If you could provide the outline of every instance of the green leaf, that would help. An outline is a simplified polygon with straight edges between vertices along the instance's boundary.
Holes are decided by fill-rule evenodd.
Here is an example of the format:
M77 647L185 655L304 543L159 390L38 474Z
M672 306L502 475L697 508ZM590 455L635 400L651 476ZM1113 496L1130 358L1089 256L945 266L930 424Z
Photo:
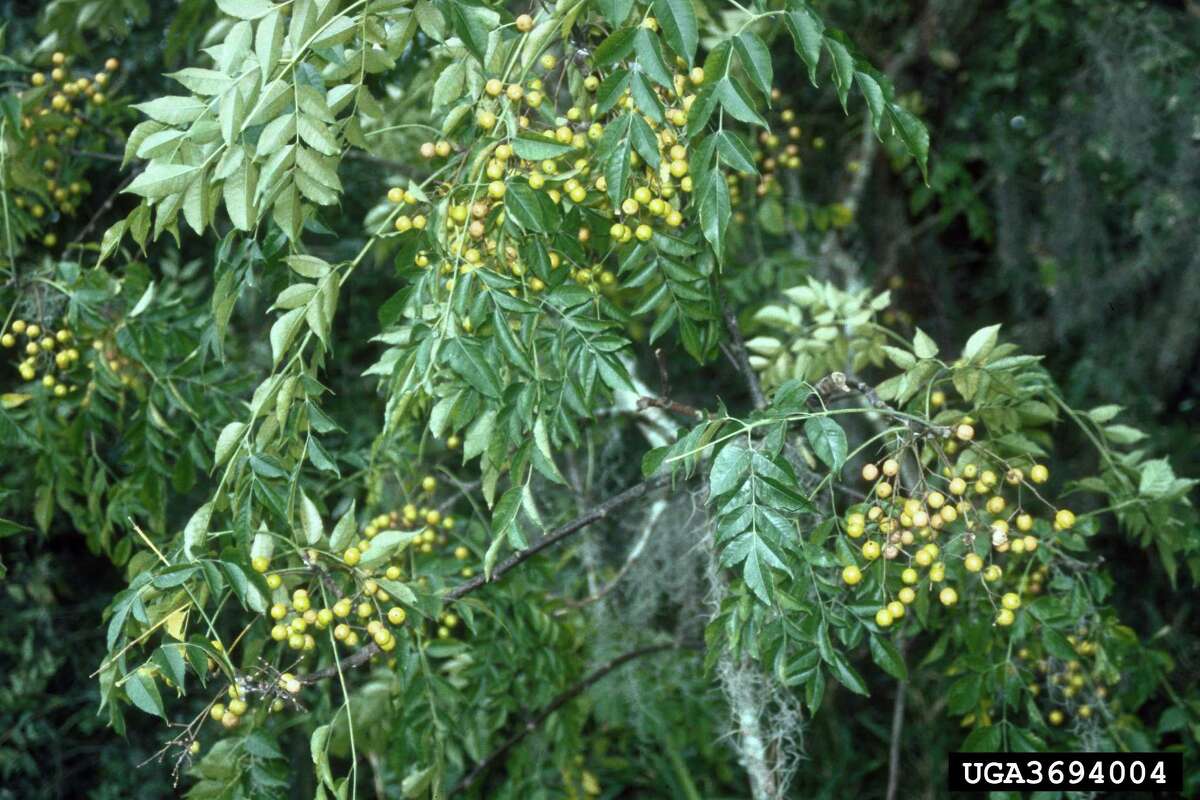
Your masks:
M149 101L131 106L155 121L172 125L183 125L191 123L201 116L207 109L207 104L193 96L177 95L168 95Z
M596 66L601 68L609 66L626 58L633 50L635 42L636 28L618 28L597 47L593 56L593 60ZM615 24L616 20L608 20Z
M597 5L606 22L614 26L620 25L628 18L633 6L633 0L597 0Z
M963 350L962 357L967 363L976 364L985 362L987 357L995 347L1001 325L997 324L977 330L969 338Z
M1145 462L1141 467L1139 490L1140 495L1156 499L1164 497L1170 493L1175 483L1176 478L1172 468L1166 459L1158 459Z
M500 380L491 361L483 355L481 345L460 338L454 339L448 350L448 358L450 367L480 393L497 400L500 395Z
M320 512L316 505L305 493L301 492L300 497L300 509L301 523L307 545L312 546L318 545L324 536L324 526Z
M509 489L503 494L493 510L492 521L492 535L494 539L507 538L515 549L524 549L527 545L522 536L516 521L521 506L523 490L519 485Z
M162 700L153 677L144 673L140 668L129 675L124 685L126 692L134 706L149 714L161 717L165 722L166 718Z
M845 687L858 694L869 697L869 691L863 679L853 667L847 662L842 654L836 651L831 651L831 658L827 659L834 677Z
M805 435L818 458L835 473L839 473L846 460L848 452L847 436L841 426L828 416L814 416L807 419L804 426Z
M856 71L854 77L867 103L876 134L880 133L885 111L885 100L882 88L873 76L861 71Z
M847 108L848 93L854 77L854 58L842 43L827 37L825 41L826 48L830 54L833 64L833 76L835 87L844 112Z
M693 66L695 53L699 40L699 35L696 17L691 0L653 0L653 8L655 16L661 27L667 42L675 53L684 59L689 67Z
M753 163L753 154L738 135L732 131L726 129L718 132L715 136L717 145L717 149L723 163L738 171L749 174L757 174L757 170Z
M240 19L251 20L260 18L271 12L274 8L273 3L268 0L217 0L217 6L223 13Z
M573 150L573 145L564 144L542 137L527 135L521 135L511 141L512 150L519 158L530 161L542 161L557 158Z
M350 507L338 520L330 536L330 550L336 553L343 551L353 543L357 530L357 525L355 517L356 503L352 501Z
M214 505L211 501L199 507L189 520L184 529L183 537L185 557L194 561L194 551L199 547L203 546L207 537Z
M820 57L824 26L821 20L807 8L787 12L785 21L792 35L797 53L808 67L810 81L815 87L817 84L817 73Z
M639 26L634 41L634 48L636 52L638 64L650 78L665 88L673 91L673 84L671 71L668 67L662 50L659 38L647 28Z
M901 681L907 680L908 674L903 658L895 646L888 640L878 636L869 636L869 644L872 657L876 664L889 674Z
M614 206L618 205L625 199L632 168L630 158L632 150L631 124L630 115L627 114L617 121L609 124L602 135L599 147L600 152L607 154L604 164L604 172L607 183L607 192Z
M930 139L928 131L923 123L915 115L898 105L893 103L888 108L892 123L908 151L917 162L923 176L928 182L928 174L927 167Z
M169 74L165 76L175 80L195 94L203 96L219 96L232 86L232 78L217 70L194 67L188 67Z
M181 164L169 164L153 162L122 191L153 199L161 198L169 195L182 193L199 173L199 167Z
M371 566L385 562L410 543L419 535L420 531L385 530L377 534L374 538L370 539L369 547L362 555L360 563Z
M448 9L451 25L465 45L480 63L487 63L488 32L496 26L499 17L492 10L476 6L472 6L459 2L451 2L443 6Z
M724 494L738 487L744 479L749 469L751 458L751 452L739 444L729 444L724 447L714 459L709 473L710 493L714 497Z
M888 345L883 345L882 348L884 352L895 365L902 370L909 370L917 364L917 360L915 356L907 351L899 348Z
M546 232L546 225L538 198L534 190L525 183L515 182L510 184L504 198L504 207L510 219L523 229L534 232Z
M977 728L972 731L966 738L961 746L961 752L994 752L999 751L1002 745L1002 733L1001 726L993 725Z
M739 84L730 77L724 77L716 85L716 95L722 108L737 120L750 124L754 124L764 128L768 127L766 122L755 109L751 100Z
M650 165L653 169L658 170L661 162L661 157L654 132L640 115L632 115L631 120L631 127L630 131L633 147L646 163Z
M913 349L918 358L925 359L930 359L935 357L938 353L939 349L935 341L919 328L917 328L913 341Z
M773 69L770 53L766 45L758 35L750 31L744 31L734 39L734 49L738 54L740 62L754 84L765 97L770 98L773 81Z
M214 453L214 468L218 467L227 461L234 451L235 447L240 441L242 435L246 428L246 423L236 421L227 424L222 430L218 438Z
M1047 653L1056 658L1066 661L1071 661L1077 659L1078 655L1063 634L1048 626L1043 626L1041 636L1043 645Z
M718 260L723 260L724 254L725 233L732 211L728 186L720 169L713 166L703 185L703 190L698 192L697 202L702 232L706 241L710 244Z
M323 277L330 271L331 265L325 261L315 256L301 254L289 256L287 261L292 270L304 277L315 279Z
M305 308L296 308L285 313L273 324L269 336L272 350L274 366L278 366L283 357L287 352L303 321Z

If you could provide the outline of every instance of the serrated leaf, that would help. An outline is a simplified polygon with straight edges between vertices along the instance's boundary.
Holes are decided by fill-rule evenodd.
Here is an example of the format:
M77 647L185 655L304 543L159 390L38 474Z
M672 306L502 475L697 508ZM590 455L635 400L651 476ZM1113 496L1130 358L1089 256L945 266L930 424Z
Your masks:
M918 358L925 359L930 359L935 357L938 353L939 349L935 341L919 328L917 328L913 341L913 349Z
M306 544L314 546L320 543L324 536L324 524L319 510L316 505L305 493L300 492L300 512L302 528L305 535Z
M840 472L848 454L848 445L845 433L841 426L828 416L816 416L806 419L804 427L805 435L818 458L835 473Z
M750 31L743 31L733 41L734 49L737 54L742 65L754 84L765 97L770 97L773 81L773 69L770 53L766 45L758 35Z
M222 430L217 441L214 453L214 468L219 467L230 458L241 439L242 435L246 428L246 423L236 421L227 424Z
M738 444L729 444L724 447L713 460L709 475L710 493L714 498L738 487L744 479L750 467L751 453L748 449Z
M129 675L124 684L125 691L134 706L147 713L166 720L162 699L153 678L138 669Z
M213 509L213 504L211 501L199 507L193 514L184 528L183 537L184 556L190 560L194 560L196 549L204 545L207 537Z
M273 3L268 0L216 0L218 8L227 15L246 20L254 20L271 13L274 8Z
M169 164L153 162L122 191L152 199L156 199L183 192L200 171L199 167L181 164Z
M272 349L273 363L277 367L290 346L300 328L305 312L305 308L295 308L282 315L272 326L269 337Z
M908 679L908 672L903 658L895 646L888 640L878 636L869 636L869 643L872 659L886 672L899 680L903 681Z
M350 507L339 519L330 536L330 549L336 553L343 551L353 543L357 530L357 525L355 517L356 503L352 501Z
M409 544L419 535L420 531L384 530L371 539L368 549L362 554L360 563L369 566L383 563Z
M1001 325L997 324L976 330L971 336L964 347L962 355L963 360L969 363L976 364L984 362L995 347Z
M699 40L699 35L695 11L690 0L653 0L652 4L655 16L663 32L665 39L675 53L684 59L689 67L693 66L695 53Z

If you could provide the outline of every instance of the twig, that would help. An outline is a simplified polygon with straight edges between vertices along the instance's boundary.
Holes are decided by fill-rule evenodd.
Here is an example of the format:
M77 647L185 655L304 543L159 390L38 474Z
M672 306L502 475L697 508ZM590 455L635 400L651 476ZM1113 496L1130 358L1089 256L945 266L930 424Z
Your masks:
M899 781L901 738L903 730L905 705L908 683L905 679L897 682L897 693L894 701L890 740L888 781L885 800L895 800ZM905 649L905 642L901 640L899 651L903 657Z
M605 584L598 589L594 590L586 597L579 599L564 599L564 607L555 611L555 617L566 613L571 609L577 609L598 602L608 595L626 575L641 555L655 528L656 523L666 505L665 501L658 501L651 510L649 518L641 523L643 530L638 539L630 549L628 556L615 575Z
M496 566L489 578L480 575L459 584L442 597L447 601L455 601L491 582L497 581L506 573L535 555L572 535L649 492L668 484L670 476L662 476L643 481L608 499L571 521L550 532L524 550L513 554ZM301 683L310 684L338 675L339 669L346 670L363 665L380 652L379 646L372 642L332 666L296 677Z
M328 591L337 599L341 599L343 595L340 588L328 571L310 558L305 550L301 550L301 558L306 567L317 575Z
M632 501L669 483L670 476L663 476L643 481L604 501L578 517L545 535L527 548L512 555L495 567L489 580L486 576L480 575L460 584L443 596L446 601L457 600L488 583L497 581L509 571L540 552L569 537L590 524L606 517L614 511L621 509Z
M653 406L683 416L698 419L704 419L708 416L707 412L693 406L673 400L665 396L655 397L643 396L636 401L639 412Z
M870 406L895 416L896 409L879 397L874 387L859 379L841 372L833 372L817 382L814 388L823 402L844 394L859 393ZM899 419L915 436L929 438L948 438L952 432L950 428L900 416Z
M755 409L762 409L767 405L757 375L750 364L743 336L735 314L726 304L722 301L722 312L725 323L731 337L731 343L732 357L745 379Z
M614 670L627 663L643 656L676 648L676 643L665 643L639 648L625 653L610 660L578 682L558 695L547 705L515 731L450 789L449 796L454 796L464 791L476 782L498 763L518 744L526 737L535 731L554 713Z
M71 244L76 244L84 240L99 220L113 205L116 199L132 182L143 170L135 169L99 206L92 216L71 241Z

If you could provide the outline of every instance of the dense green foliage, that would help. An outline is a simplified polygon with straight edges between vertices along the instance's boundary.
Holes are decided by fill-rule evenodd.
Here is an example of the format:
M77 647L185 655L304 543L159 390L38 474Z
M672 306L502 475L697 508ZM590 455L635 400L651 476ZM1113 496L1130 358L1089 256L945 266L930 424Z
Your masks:
M1195 514L1198 260L1196 19L1171 4L1034 0L988 3L816 1L570 0L534 7L449 0L62 0L38 5L0 0L7 22L0 51L0 433L7 444L0 481L0 577L8 626L0 636L0 797L755 797L941 794L950 750L1182 750L1190 793L1200 791L1199 523Z

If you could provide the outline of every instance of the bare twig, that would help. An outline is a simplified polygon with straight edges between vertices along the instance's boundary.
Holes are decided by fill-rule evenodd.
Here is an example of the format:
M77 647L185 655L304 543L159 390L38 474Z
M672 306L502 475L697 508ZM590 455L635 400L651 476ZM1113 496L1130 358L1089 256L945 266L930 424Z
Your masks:
M573 535L592 523L604 518L651 491L666 485L671 481L668 475L645 480L602 502L573 520L548 533L527 548L512 555L495 567L489 580L486 576L480 575L460 584L443 596L446 601L457 600L490 582L495 582L512 569L544 550Z
M704 419L708 416L707 412L695 407L669 398L664 396L656 397L643 396L637 400L637 407L639 411L652 407L660 408L678 415L698 419Z
M755 409L762 409L767 405L757 375L750 364L743 336L735 314L726 304L722 303L722 314L731 338L731 356L742 373L751 397Z
M894 701L890 739L888 781L885 800L895 800L898 788L900 769L900 755L904 718L905 703L908 684L907 680L899 680L897 684L897 693ZM902 658L905 650L905 642L901 640L899 648Z
M875 389L864 381L840 372L833 372L816 383L815 388L823 403L844 394L859 393L870 406L896 417L896 409L880 398ZM952 432L948 426L935 425L900 415L899 420L916 436L930 438L948 438Z
M71 244L76 244L84 240L94 227L101 217L111 209L116 199L132 182L140 173L142 169L135 169L130 174L99 206L92 216L71 241Z
M644 647L633 650L611 659L581 680L558 695L535 715L515 730L511 735L454 785L448 795L453 796L466 790L506 757L509 752L526 737L535 731L555 712L617 668L638 658L678 647L676 643L664 643Z

